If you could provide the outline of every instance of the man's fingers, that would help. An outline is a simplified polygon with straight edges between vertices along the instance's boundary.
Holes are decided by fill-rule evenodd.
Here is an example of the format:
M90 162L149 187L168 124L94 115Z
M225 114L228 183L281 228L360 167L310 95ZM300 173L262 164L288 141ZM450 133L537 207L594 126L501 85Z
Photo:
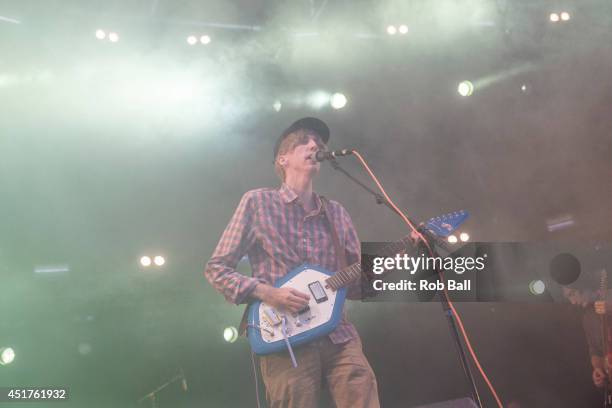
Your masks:
M600 369L595 369L593 373L593 378L595 385L599 386L602 385L603 385L605 379L605 375L603 371Z
M290 302L291 303L286 303L283 308L292 313L296 313L304 307L296 303Z
M301 298L295 297L293 297L288 300L292 305L294 305L300 307L300 308L306 306L308 303Z
M291 293L296 296L304 299L305 300L309 300L310 298L310 296L295 289L291 289Z
M288 309L291 313L297 313L304 308L302 307L304 306L300 305L292 304Z
M291 305L299 308L300 309L304 308L308 303L308 302L301 298L294 297L288 300L288 303L289 301Z

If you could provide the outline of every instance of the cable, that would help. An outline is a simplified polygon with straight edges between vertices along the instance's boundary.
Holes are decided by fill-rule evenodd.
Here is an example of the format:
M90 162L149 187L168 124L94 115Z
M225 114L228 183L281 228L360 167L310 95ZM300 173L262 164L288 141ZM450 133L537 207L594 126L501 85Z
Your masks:
M292 364L295 369L298 365L295 358L293 350L288 338L287 332L286 321L286 317L283 315L281 319L281 331L288 350L291 358Z
M496 391L481 365L472 347L471 343L463 325L462 319L451 301L447 291L445 279L440 272L439 275L443 281L444 285L444 292L446 295L448 304L458 324L463 337L474 363L479 371L495 399L499 408L503 408L503 405ZM402 218L410 228L425 244L431 256L433 256L433 251L428 242L418 230L410 221L406 215L398 208L388 195L379 181L368 165L366 161L358 151L353 150L353 154L357 157L363 167L373 180L387 201Z
M255 361L254 353L255 352L251 351L251 359L253 371L254 381L255 379L255 385L257 404L257 408L261 408L260 404L259 385L257 371Z

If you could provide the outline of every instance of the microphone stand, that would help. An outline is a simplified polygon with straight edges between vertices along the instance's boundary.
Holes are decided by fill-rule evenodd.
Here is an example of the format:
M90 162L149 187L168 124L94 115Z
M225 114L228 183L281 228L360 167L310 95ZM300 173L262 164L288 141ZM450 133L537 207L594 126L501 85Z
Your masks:
M467 382L471 389L472 398L478 408L482 408L482 404L473 375L470 368L459 334L456 324L455 318L449 305L449 301L445 291L439 291L443 312L447 318L448 326L457 349L457 353ZM330 162L334 169L342 173L348 178L374 196L377 204L383 204L395 213L400 215L387 200L380 194L373 190L341 167L335 159L331 159ZM427 239L433 251L433 257L438 255L435 249L435 244L440 240L435 237L424 228L421 227L417 229ZM436 268L437 275L441 276L441 271ZM409 217L409 221L414 225L418 225L413 222Z
M166 382L145 395L138 400L138 404L139 404L148 399L151 403L151 408L157 408L157 394L162 390L171 384L179 380L184 380L185 378L183 370L181 368L179 373Z

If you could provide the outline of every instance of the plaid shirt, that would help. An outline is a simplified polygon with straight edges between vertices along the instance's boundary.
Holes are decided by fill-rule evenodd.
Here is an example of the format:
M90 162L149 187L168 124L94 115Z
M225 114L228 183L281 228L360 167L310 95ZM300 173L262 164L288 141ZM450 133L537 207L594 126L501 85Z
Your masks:
M205 269L204 275L217 291L223 294L228 301L236 304L245 303L252 300L249 295L259 282L272 284L293 269L304 263L319 265L331 271L337 270L337 259L332 238L322 205L321 197L315 193L316 209L307 214L299 201L296 193L284 184L279 189L263 188L247 192L242 198ZM328 209L339 238L340 244L345 248L348 266L360 261L360 242L349 215L342 205L334 201L329 201ZM340 324L329 336L333 343L340 344L358 336L354 326L348 322L344 314ZM248 254L253 276L249 277L237 272L235 268L245 254ZM348 298L359 298L359 281L349 289Z

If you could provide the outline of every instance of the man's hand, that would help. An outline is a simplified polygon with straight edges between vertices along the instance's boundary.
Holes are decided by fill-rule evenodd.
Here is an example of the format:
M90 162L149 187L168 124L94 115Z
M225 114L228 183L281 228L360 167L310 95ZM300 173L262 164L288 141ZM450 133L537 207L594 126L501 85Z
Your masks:
M593 381L596 387L603 387L605 383L606 379L606 375L604 371L600 368L595 368L593 371L592 375Z
M420 234L416 231L412 230L410 234L410 238L413 244L416 245L419 241L421 238L420 239Z
M607 307L606 301L596 301L595 303L594 301L595 312L600 315L602 315L606 314L607 310L606 311Z
M265 284L260 283L255 288L253 292L253 296L261 300L276 309L288 311L292 313L296 313L300 310L307 306L310 296L292 288L276 288Z

